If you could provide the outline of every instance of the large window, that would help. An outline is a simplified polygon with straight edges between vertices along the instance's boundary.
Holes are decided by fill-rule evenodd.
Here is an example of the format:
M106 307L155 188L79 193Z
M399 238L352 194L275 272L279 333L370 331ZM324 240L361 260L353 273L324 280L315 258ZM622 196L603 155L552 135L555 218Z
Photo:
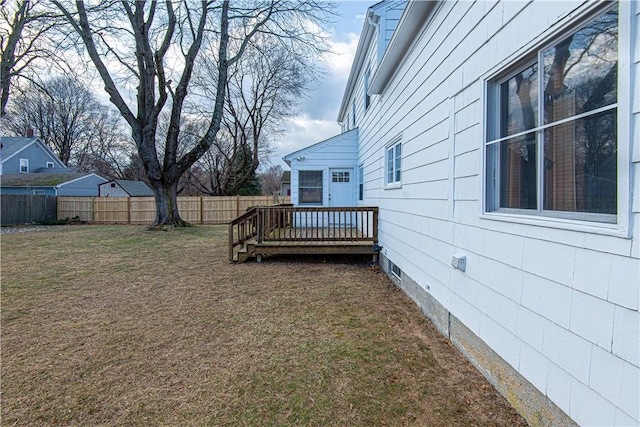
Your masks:
M299 171L299 204L322 204L323 198L323 171Z
M386 147L386 155L385 159L386 163L386 186L396 186L401 184L401 172L402 148L400 138L397 138L396 140Z
M573 31L551 45L540 50L513 70L489 82L486 157L486 211L532 213L605 222L615 222L617 211L617 148L618 16L617 6L592 19L585 25Z

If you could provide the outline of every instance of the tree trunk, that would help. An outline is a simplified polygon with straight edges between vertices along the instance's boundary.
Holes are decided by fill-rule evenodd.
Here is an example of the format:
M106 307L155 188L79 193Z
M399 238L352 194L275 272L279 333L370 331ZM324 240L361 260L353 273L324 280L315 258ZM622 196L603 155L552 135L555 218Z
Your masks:
M170 225L176 227L187 227L191 225L183 220L178 213L177 190L178 182L170 182L168 183L160 181L152 183L152 185L155 196L156 214L156 218L154 223L148 228L151 230L161 229L165 226Z

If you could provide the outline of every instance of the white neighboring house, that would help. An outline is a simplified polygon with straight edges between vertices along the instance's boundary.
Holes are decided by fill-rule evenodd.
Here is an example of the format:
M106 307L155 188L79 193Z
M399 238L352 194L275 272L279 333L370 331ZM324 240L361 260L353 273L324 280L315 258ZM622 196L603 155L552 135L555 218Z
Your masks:
M383 1L368 10L338 119L344 131L357 128L357 160L349 166L358 172L358 204L378 206L382 267L438 327L479 369L532 425L640 425L639 297L640 279L640 6L639 2L530 1L526 2L409 1L391 39L381 36L388 10L400 3ZM303 166L290 155L293 193L301 189L295 178ZM316 171L322 168L322 142L313 154ZM333 158L328 155L324 171L333 167Z
M105 182L99 185L98 188L99 197L153 197L154 195L153 190L148 185L141 181L125 180L113 180L111 181Z

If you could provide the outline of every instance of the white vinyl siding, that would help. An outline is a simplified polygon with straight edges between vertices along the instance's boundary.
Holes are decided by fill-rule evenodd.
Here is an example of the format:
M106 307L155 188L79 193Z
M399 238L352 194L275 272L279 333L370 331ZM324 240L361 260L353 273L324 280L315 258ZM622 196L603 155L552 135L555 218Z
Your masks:
M620 425L639 424L637 379L639 375L639 326L640 241L635 224L640 223L640 93L638 86L640 71L640 3L624 1L619 3L617 100L605 106L603 111L587 110L588 116L615 112L617 123L617 208L615 213L545 210L541 192L544 142L547 129L581 120L577 112L545 123L538 108L534 130L537 155L534 209L498 208L499 197L487 183L488 145L500 144L501 137L486 98L496 96L495 88L536 63L538 76L544 71L544 53L616 5L602 2L552 2L537 0L528 2L438 2L380 92L359 124L359 161L365 168L367 204L380 206L379 241L387 256L401 269L403 281L413 280L423 289L578 424ZM402 133L402 190L388 191L389 142ZM454 270L449 263L456 252L467 256L467 271ZM616 224L602 222L614 214Z

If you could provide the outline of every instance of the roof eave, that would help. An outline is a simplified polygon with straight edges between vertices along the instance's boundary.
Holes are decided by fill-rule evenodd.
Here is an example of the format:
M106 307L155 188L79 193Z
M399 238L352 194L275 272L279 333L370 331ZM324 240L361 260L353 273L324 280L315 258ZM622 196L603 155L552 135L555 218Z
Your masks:
M354 88L368 52L368 49L375 34L375 29L369 21L375 17L372 6L371 8L370 6L365 17L361 34L354 58L345 90L343 96L337 119L338 123L342 123L345 114L348 108L349 100Z
M335 135L331 137L310 145L288 154L281 158L291 167L291 161L297 157L301 155L309 152L324 144L331 142L335 142L336 138L345 138L352 133L358 133L358 129L357 127L348 131Z
M389 82L408 51L416 35L420 29L426 22L429 15L433 10L438 0L430 0L426 1L418 0L410 0L402 15L397 27L379 65L371 80L369 88L369 94L381 94Z

